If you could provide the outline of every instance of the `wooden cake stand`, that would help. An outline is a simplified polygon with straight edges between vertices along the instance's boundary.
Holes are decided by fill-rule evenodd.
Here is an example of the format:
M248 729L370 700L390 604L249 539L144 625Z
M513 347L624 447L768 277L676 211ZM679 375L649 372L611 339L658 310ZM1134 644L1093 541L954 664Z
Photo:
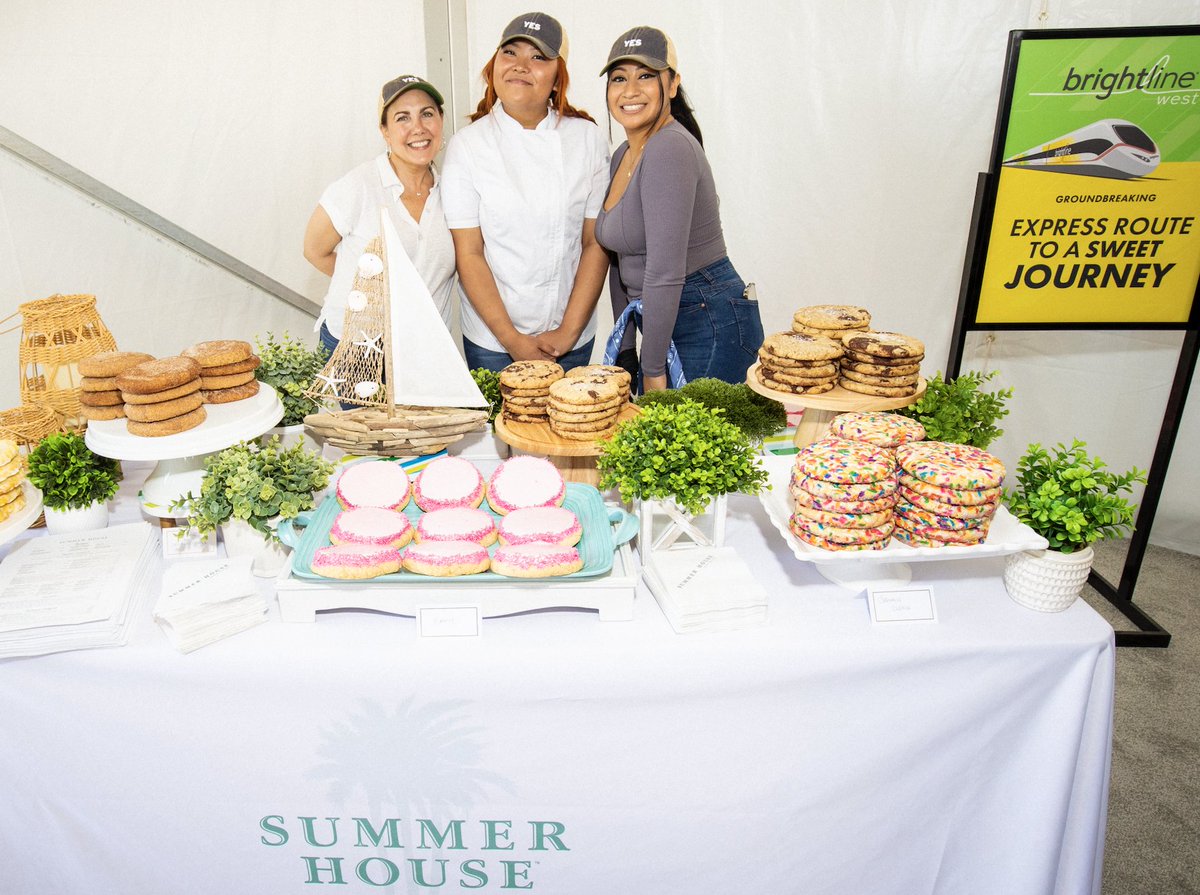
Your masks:
M524 452L547 457L560 471L565 481L577 482L598 486L599 472L595 461L604 439L589 441L579 441L562 438L551 429L548 423L505 422L501 413L493 423L495 434L511 447ZM618 424L641 414L641 409L632 403L627 403L618 414Z
M924 377L919 377L914 395L899 397L883 397L861 394L836 386L828 392L812 395L802 395L770 389L759 382L755 374L761 364L755 363L747 372L746 383L755 392L782 403L786 407L799 407L804 409L804 415L794 434L794 444L800 449L825 436L833 418L839 414L852 411L882 411L895 410L916 403L925 392L927 383Z

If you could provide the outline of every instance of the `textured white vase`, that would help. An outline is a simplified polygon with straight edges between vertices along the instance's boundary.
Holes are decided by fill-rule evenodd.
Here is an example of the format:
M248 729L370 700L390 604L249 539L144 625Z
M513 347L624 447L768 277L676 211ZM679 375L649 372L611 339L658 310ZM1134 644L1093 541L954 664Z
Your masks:
M46 506L43 509L47 531L53 534L59 534L102 529L107 527L109 514L107 502L100 501L81 508L73 509L69 508L57 509Z
M1058 612L1066 609L1077 599L1087 581L1094 559L1093 549L1089 546L1073 553L1063 553L1051 550L1029 551L1013 554L1008 557L1003 577L1007 591L1014 601L1025 607L1044 612Z
M241 519L231 519L220 526L221 535L228 556L253 556L252 573L259 577L275 577L282 569L291 550L277 541L265 539L263 534Z

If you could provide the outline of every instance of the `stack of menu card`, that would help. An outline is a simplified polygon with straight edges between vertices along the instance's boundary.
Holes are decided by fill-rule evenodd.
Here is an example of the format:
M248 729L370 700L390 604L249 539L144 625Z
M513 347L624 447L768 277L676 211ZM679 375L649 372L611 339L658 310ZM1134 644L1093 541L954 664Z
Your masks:
M137 606L144 606L151 592L160 562L157 529L145 521L82 532L38 537L18 542L0 565L0 657L30 656L79 649L120 646L126 644L130 625Z
M268 606L266 598L260 593L251 570L253 558L246 556L223 559L207 559L174 563L164 571L162 589L154 610L154 616L174 646L182 652L186 653L235 634L266 621Z
M735 629L760 624L766 620L767 598L765 591L733 548L696 547L692 548L647 551L643 559L643 576L676 634Z

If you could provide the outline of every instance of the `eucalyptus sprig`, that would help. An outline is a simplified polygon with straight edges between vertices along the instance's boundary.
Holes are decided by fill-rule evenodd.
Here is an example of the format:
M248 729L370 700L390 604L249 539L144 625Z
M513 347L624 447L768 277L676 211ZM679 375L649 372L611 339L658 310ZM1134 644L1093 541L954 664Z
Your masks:
M306 415L317 412L320 408L319 402L305 395L303 391L311 386L329 358L329 352L322 346L312 347L292 338L285 332L278 341L272 333L268 333L265 343L261 337L256 337L256 346L261 363L254 373L258 380L273 387L279 395L284 408L284 415L280 425L288 426L301 424Z
M685 400L677 405L651 404L637 417L621 424L613 437L602 445L597 464L601 474L600 487L605 488L617 487L626 502L638 499L674 500L689 513L699 513L715 496L733 492L757 493L766 485L767 473L758 465L755 451L745 433L724 418L723 410L707 408L693 400Z
M1075 439L1069 448L1060 443L1049 452L1039 444L1030 444L1018 463L1016 473L1018 487L1004 492L1004 502L1016 517L1048 540L1050 549L1065 553L1072 553L1102 539L1118 536L1132 529L1136 507L1119 495L1132 492L1134 483L1146 483L1146 474L1135 467L1124 474L1113 474L1099 457L1088 455L1085 442Z
M327 485L334 466L300 443L283 450L277 435L261 446L254 442L243 442L207 457L199 497L189 493L171 505L171 509L186 509L189 523L203 535L231 519L242 519L269 539L276 538L270 522L276 516L286 519L295 518L300 512L314 507L314 493Z
M940 371L927 381L926 391L918 401L895 412L916 420L924 426L928 440L965 444L985 449L1004 433L995 424L1009 413L1005 402L1014 395L1011 388L985 392L981 387L997 375L997 370L986 374L970 370L951 380L945 380Z
M62 432L46 436L28 455L28 480L42 492L44 505L52 509L78 509L111 499L117 492L123 475L119 461L97 455L88 448L83 437L73 432Z

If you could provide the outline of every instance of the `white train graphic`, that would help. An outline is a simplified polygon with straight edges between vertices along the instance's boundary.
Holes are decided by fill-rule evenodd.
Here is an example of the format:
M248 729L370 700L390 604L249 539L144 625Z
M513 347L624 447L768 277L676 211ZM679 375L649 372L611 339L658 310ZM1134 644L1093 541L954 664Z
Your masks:
M1002 163L1007 166L1099 177L1126 179L1150 175L1160 163L1160 153L1154 141L1144 130L1130 122L1119 119L1103 119L1007 159Z

